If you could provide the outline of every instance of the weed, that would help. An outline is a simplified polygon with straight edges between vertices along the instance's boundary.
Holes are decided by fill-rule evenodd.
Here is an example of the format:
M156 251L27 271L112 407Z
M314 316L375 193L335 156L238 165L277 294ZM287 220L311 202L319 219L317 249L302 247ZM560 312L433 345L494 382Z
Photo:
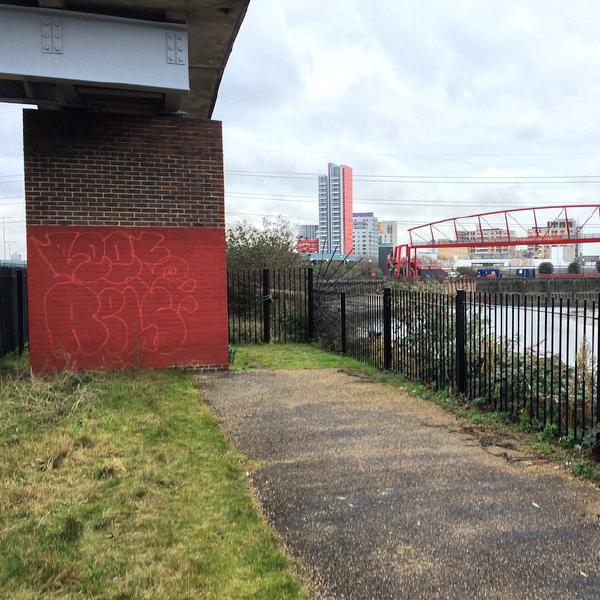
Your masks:
M231 345L228 348L229 360L230 364L235 362L236 354L236 347Z
M593 472L593 468L589 461L585 458L580 458L573 461L571 465L571 471L574 475L585 478L592 478Z
M559 444L564 448L574 448L576 444L576 441L573 435L574 434L568 433L570 434L566 434L559 437Z
M104 479L115 478L120 476L126 472L125 467L120 459L112 459L104 462L96 471L96 479Z
M544 429L537 434L537 440L540 442L550 442L555 440L557 436L557 425L548 423L544 428Z
M82 522L72 516L68 516L65 520L62 528L58 536L61 542L68 544L73 544L79 540L83 534L84 526Z

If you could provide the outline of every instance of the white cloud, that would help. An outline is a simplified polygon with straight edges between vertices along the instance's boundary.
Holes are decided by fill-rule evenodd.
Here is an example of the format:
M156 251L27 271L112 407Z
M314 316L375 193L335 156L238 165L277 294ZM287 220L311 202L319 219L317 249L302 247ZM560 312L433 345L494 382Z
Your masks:
M227 169L286 171L324 171L327 161L351 163L357 173L471 176L491 174L518 175L594 174L600 170L600 155L568 155L597 151L600 128L600 42L594 29L600 10L594 2L547 2L423 2L269 1L252 2L225 74L216 115L225 122L226 162ZM597 185L493 185L371 183L356 181L355 195L359 208L372 209L384 218L421 220L473 211L462 205L500 206L510 204L596 201ZM235 83L239 75L238 58L251 53L256 41L257 22L263 32L274 13L286 25L268 41L276 54L283 35L286 56L291 80L265 79L261 68L243 75L252 81L256 92L250 95L258 103L241 112ZM315 194L315 184L305 180L231 178L227 179L227 192ZM238 197L227 199L229 212L280 212L304 218L317 215L314 205L242 200ZM422 207L379 207L359 202L374 197L421 200ZM281 90L292 90L280 104L261 109L260 90L276 98Z

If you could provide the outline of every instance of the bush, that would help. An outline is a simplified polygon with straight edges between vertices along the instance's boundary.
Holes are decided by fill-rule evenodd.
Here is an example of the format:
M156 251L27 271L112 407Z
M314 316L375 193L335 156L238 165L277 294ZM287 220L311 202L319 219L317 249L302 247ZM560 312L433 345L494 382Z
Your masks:
M262 227L257 227L246 222L234 224L227 229L226 236L228 268L233 269L289 268L301 266L301 259L295 250L296 238L291 224L283 218L263 218Z
M459 267L458 266L457 271L462 277L469 278L476 278L478 274L476 269L466 266L468 267Z
M596 271L600 273L600 260L599 260L595 262Z
M538 273L541 274L552 274L554 270L554 268L553 263L549 262L543 262L539 264L538 269Z
M567 270L568 274L580 274L581 272L581 265L576 261L572 261L574 262L569 263Z

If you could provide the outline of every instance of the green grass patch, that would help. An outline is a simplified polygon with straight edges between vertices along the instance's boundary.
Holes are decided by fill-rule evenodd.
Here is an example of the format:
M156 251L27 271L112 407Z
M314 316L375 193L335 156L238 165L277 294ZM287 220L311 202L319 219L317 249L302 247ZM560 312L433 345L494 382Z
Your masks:
M258 515L246 490L243 472L249 468L243 457L233 451L214 418L205 407L190 374L176 371L77 374L68 373L46 378L30 378L26 360L0 360L0 595L11 599L96 597L113 599L142 598L305 598L304 592L265 521Z
M360 362L354 359L330 352L325 351L314 345L291 343L287 344L260 344L235 346L232 352L233 360L231 370L240 371L250 369L304 369L327 368L358 368L364 366Z
M246 345L233 347L234 358L232 369L238 371L255 368L267 368L271 369L286 368L340 368L349 369L370 377L375 380L395 386L407 392L427 400L433 401L446 410L481 430L516 437L539 455L566 466L573 475L586 479L600 486L600 463L592 458L589 449L579 446L569 437L558 438L554 429L550 426L541 430L530 425L527 417L524 413L521 420L513 421L506 413L485 410L473 405L445 390L439 391L417 382L409 380L399 374L383 371L352 358L325 351L315 345L305 344L273 344L269 345Z

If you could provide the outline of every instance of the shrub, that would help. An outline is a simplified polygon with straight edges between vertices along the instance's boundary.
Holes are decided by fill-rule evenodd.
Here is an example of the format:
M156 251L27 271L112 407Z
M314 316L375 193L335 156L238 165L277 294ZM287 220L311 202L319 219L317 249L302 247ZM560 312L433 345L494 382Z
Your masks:
M539 264L538 269L538 273L543 274L552 274L554 270L554 268L553 263L549 262L543 262Z
M457 272L462 276L466 278L476 278L478 273L476 269L466 266L468 267L459 267L457 268Z
M600 260L597 260L595 263L596 271L600 273Z
M581 265L576 261L572 261L574 262L569 263L567 270L568 274L580 274L581 272Z

